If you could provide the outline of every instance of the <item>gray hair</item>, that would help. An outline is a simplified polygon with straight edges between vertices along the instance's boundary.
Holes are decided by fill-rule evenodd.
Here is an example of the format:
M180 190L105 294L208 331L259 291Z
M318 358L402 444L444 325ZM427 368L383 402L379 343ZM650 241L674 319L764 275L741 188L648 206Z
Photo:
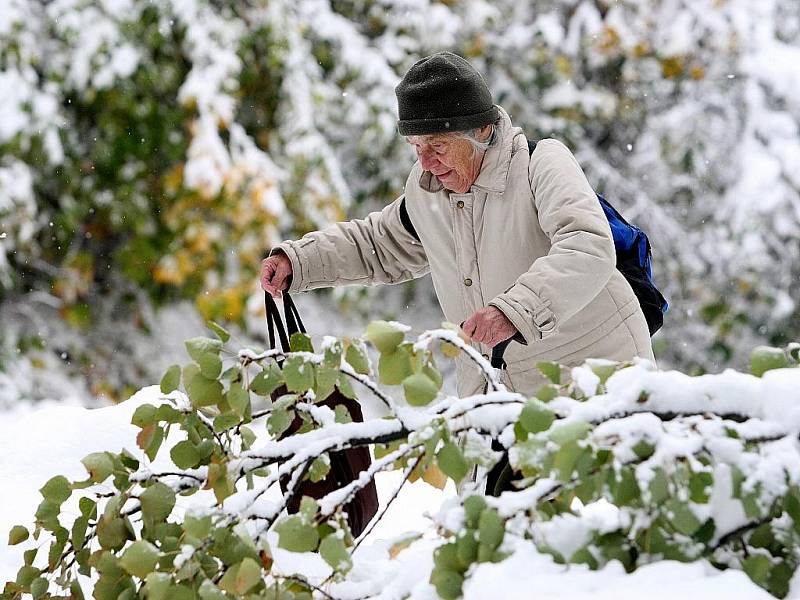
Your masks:
M467 140L472 145L475 152L485 151L495 143L497 138L496 131L496 124L492 123L489 137L485 140L478 139L477 134L478 129L474 129L463 131L453 132L453 137Z
M477 136L477 132L484 127L467 130L447 132L445 135L452 139L465 139L472 145L473 151L477 154L478 152L485 151L496 143L497 139L497 128L499 120L491 124L491 129L489 137L485 140L480 140ZM404 136L407 142L411 143L410 138L415 136ZM421 137L429 137L427 136L418 136Z

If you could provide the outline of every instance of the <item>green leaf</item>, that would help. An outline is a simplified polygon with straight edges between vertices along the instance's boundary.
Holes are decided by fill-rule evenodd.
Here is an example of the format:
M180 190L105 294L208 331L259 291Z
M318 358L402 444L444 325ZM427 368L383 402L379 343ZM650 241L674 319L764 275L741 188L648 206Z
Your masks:
M696 516L687 505L673 498L665 502L665 507L667 511L667 517L677 531L685 535L690 536L696 532L702 524Z
M314 524L314 520L319 509L319 504L314 498L307 496L303 496L300 503L299 514L305 523L310 525Z
M408 349L401 346L393 350L385 352L380 355L378 367L379 379L379 383L390 385L400 385L406 377L413 373L410 356Z
M750 356L750 370L755 376L760 377L767 371L780 368L784 368L789 366L789 361L785 353L782 349L765 346L758 346L752 352Z
M559 388L553 384L546 384L539 389L536 393L535 397L539 400L545 403L549 402L558 396L559 392Z
M61 504L69 498L72 492L71 486L68 480L64 477L59 475L52 478L40 489L40 492L44 498L44 499L59 505Z
M165 520L170 515L175 503L175 494L173 490L166 485L160 482L156 482L148 487L140 496L141 507L143 517L152 524Z
M381 354L394 351L397 347L405 339L405 333L394 324L381 320L371 322L367 327L363 337L374 345L378 349Z
M784 509L793 521L793 526L795 533L800 533L800 491L795 487L791 487L785 497Z
M162 421L170 424L182 422L184 415L169 403L165 403L158 406L156 412L156 421Z
M230 335L228 331L214 321L209 320L207 323L207 327L213 331L220 339L223 343L229 341Z
M641 439L632 448L634 452L640 459L645 460L651 456L655 450L655 446L643 439Z
M93 519L96 512L96 502L90 498L82 497L79 501L79 508L82 515Z
M283 373L288 391L305 391L314 387L314 367L313 363L308 362L301 356L291 355L284 361L283 368Z
M154 570L157 563L160 557L160 553L155 546L144 540L137 540L128 547L119 559L119 563L128 573L137 577L143 579Z
M257 438L255 433L249 428L245 426L242 426L239 431L242 439L243 444L248 450L254 444ZM210 440L203 440L206 442L210 442ZM213 444L212 447L213 450Z
M217 379L220 375L222 371L222 362L220 356L211 352L200 355L196 360L198 365L199 365L201 374L208 379Z
M439 570L446 570L461 571L462 569L458 557L456 543L448 543L441 545L435 549L433 556L435 567Z
M593 373L598 376L600 384L605 384L608 379L614 374L619 367L619 363L608 361L601 359L591 359L586 361Z
M582 450L575 440L569 440L561 444L561 447L557 450L553 456L553 468L558 471L558 479L563 482L567 482L571 480L575 465Z
M210 379L204 376L197 365L193 364L187 364L183 371L183 378L184 386L193 406L197 408L216 405L222 400L223 387L221 383L215 379Z
M536 366L542 374L546 376L553 384L558 385L561 383L561 368L557 363L551 362L538 362Z
M199 362L199 358L204 355L209 353L218 355L222 349L223 345L222 341L217 339L202 337L195 337L186 341L185 344L188 353L192 359Z
M651 502L656 505L660 504L670 496L669 490L668 481L662 469L657 468L654 472L654 475L649 484L649 489L651 496Z
M144 589L146 593L147 600L170 600L168 594L171 583L171 578L168 573L152 572L146 575Z
M107 452L96 452L88 455L81 461L89 474L91 481L95 483L101 483L112 474L114 467L112 459Z
M309 479L313 482L318 482L326 477L330 470L330 461L327 454L322 454L313 461L309 469Z
M435 382L422 372L418 372L407 377L402 381L405 397L409 405L414 406L425 406L435 399L438 394L439 389Z
M34 600L41 598L46 594L49 586L48 582L45 578L40 576L31 582L30 589L31 595Z
M183 440L175 445L170 451L170 456L174 464L181 469L187 469L197 467L200 461L200 455L195 445L190 440Z
M633 469L626 467L622 467L618 474L614 474L613 469L609 471L609 477L612 481L610 487L612 492L614 503L618 506L626 506L631 504L635 499L639 498L639 487Z
M352 399L357 399L357 396L353 390L349 380L348 376L343 373L340 373L337 384L339 391L346 397Z
M437 389L441 389L443 384L443 377L441 373L432 361L433 360L431 356L431 362L426 363L422 368L422 373L428 376L436 385Z
M153 405L149 404L142 404L135 410L131 420L132 424L141 428L154 423L156 419L157 408ZM167 391L162 393L168 393Z
M296 332L291 335L289 340L290 344L290 352L315 352L310 337L307 333L300 332Z
M790 582L794 576L795 570L794 565L783 559L779 564L774 565L770 572L767 584L768 591L774 596L780 598L784 598L788 596L790 589Z
M254 393L261 396L270 396L283 382L283 377L281 369L272 361L267 368L260 371L253 379L250 385L250 390Z
M520 414L519 421L523 428L531 433L537 433L549 429L555 419L554 413L542 402L536 399L531 399L526 404Z
M349 411L346 406L340 404L336 406L334 410L336 423L348 423L352 422L352 417Z
M294 552L310 552L316 550L319 540L317 529L304 523L300 516L295 515L285 519L275 526L275 530L279 537L279 547Z
M696 472L691 474L689 481L690 499L696 503L707 503L709 499L709 495L713 484L713 475L709 472L704 472Z
M468 530L460 532L456 540L456 553L461 569L466 570L471 564L477 560L478 546L479 545L476 536L476 531Z
M74 579L70 584L69 588L71 596L70 595L70 600L85 600L83 592L78 581ZM157 598L152 600L158 600Z
M232 384L226 395L228 403L233 411L240 416L244 416L250 407L250 399L248 391L240 384Z
M432 572L430 581L434 586L439 597L445 600L455 600L461 597L463 582L463 576L458 572L451 570L437 570Z
M336 571L342 573L348 572L352 567L352 560L345 546L343 539L339 537L335 531L323 539L319 547L320 556Z
M180 383L181 370L179 365L175 364L169 367L162 377L160 384L160 391L164 394L168 394L177 389Z
M289 427L293 421L295 416L294 411L283 409L274 409L270 414L267 420L267 427L270 434L276 437L281 436Z
M348 346L345 355L345 359L353 368L356 373L368 375L370 371L369 366L369 361L366 353L363 347L355 342L351 342Z
M463 504L466 517L467 526L471 528L477 528L478 526L480 515L487 505L485 500L482 496L474 495L465 499Z
M458 483L465 477L470 468L461 451L455 444L447 442L437 454L437 463L441 471Z
M29 588L30 584L40 575L41 571L40 569L27 565L20 568L17 574L16 581L17 584L24 588Z
M770 569L772 565L771 561L767 556L760 554L752 554L742 561L742 568L754 583L766 588Z
M198 589L198 593L201 599L202 600L227 600L228 597L215 585L209 580L205 580Z
M86 533L89 520L89 516L83 516L76 518L72 525L71 534L71 541L74 547L79 551L85 545L86 539Z
M28 529L20 525L15 525L11 530L9 534L8 541L8 545L15 545L21 543L28 539L29 535Z
M182 525L183 530L189 535L198 539L203 539L208 535L211 529L212 521L211 516L196 516L190 514L186 516Z
M588 423L583 421L573 421L568 423L558 424L549 429L548 438L557 444L562 445L570 441L575 441L584 438L593 427Z
M50 547L48 554L48 570L52 572L58 565L69 538L69 531L65 528L60 526L54 529L54 539Z
M241 420L239 416L234 414L223 414L214 418L213 427L215 432L221 432L231 428L238 424Z
M479 542L493 550L499 547L503 539L505 531L504 523L495 509L487 509L481 512L478 525L479 537Z
M123 518L117 517L110 517L108 518L104 516L99 519L97 525L97 538L102 548L114 551L119 550L131 536Z
M316 376L314 389L315 393L315 402L320 403L334 391L340 373L339 369L323 365L319 365L316 369Z

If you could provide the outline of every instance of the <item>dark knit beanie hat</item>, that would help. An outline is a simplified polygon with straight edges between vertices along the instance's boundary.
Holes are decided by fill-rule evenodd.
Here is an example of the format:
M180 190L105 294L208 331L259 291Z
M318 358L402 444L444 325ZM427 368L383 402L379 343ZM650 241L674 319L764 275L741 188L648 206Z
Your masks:
M482 127L496 121L499 115L498 108L493 104L491 93L482 77L466 59L449 52L440 52L424 58L414 64L395 89L399 115L398 128L401 135L423 135L451 131L464 131Z

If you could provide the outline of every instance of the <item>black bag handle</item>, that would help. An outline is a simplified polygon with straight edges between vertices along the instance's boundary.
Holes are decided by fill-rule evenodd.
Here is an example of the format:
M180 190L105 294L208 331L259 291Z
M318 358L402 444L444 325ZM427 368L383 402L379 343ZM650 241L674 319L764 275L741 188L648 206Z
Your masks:
M290 346L289 339L292 334L297 332L306 333L306 330L297 309L288 292L283 291L284 318L286 326L281 318L279 310L274 299L269 293L265 291L265 303L267 327L269 339L270 349L276 349L275 330L276 328L283 352L290 352Z

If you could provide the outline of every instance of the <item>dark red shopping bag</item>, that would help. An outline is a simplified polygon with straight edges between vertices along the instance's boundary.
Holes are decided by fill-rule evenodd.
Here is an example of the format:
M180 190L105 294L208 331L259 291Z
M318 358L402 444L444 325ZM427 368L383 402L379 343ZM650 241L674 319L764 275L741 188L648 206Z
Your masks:
M319 499L333 491L339 489L357 479L362 471L367 470L372 462L368 447L358 447L330 453L330 471L325 478L317 482L308 480L301 482L298 492L287 505L289 513L297 513L303 495ZM279 310L271 295L265 291L265 300L270 348L276 348L274 329L277 329L283 352L289 352L289 337L296 332L306 332L296 307L288 293L283 291L284 316L286 324L285 329L281 319ZM378 501L377 490L373 480L368 485L357 492L354 498L344 507L352 534L358 537L378 511ZM349 412L353 422L363 422L363 416L359 403L355 400L344 396L337 387L326 399L318 404L333 409L337 406L345 406ZM302 419L298 415L281 437L293 434L302 426ZM272 393L273 400L289 392L283 384ZM286 495L289 476L281 478L280 484L282 491Z

